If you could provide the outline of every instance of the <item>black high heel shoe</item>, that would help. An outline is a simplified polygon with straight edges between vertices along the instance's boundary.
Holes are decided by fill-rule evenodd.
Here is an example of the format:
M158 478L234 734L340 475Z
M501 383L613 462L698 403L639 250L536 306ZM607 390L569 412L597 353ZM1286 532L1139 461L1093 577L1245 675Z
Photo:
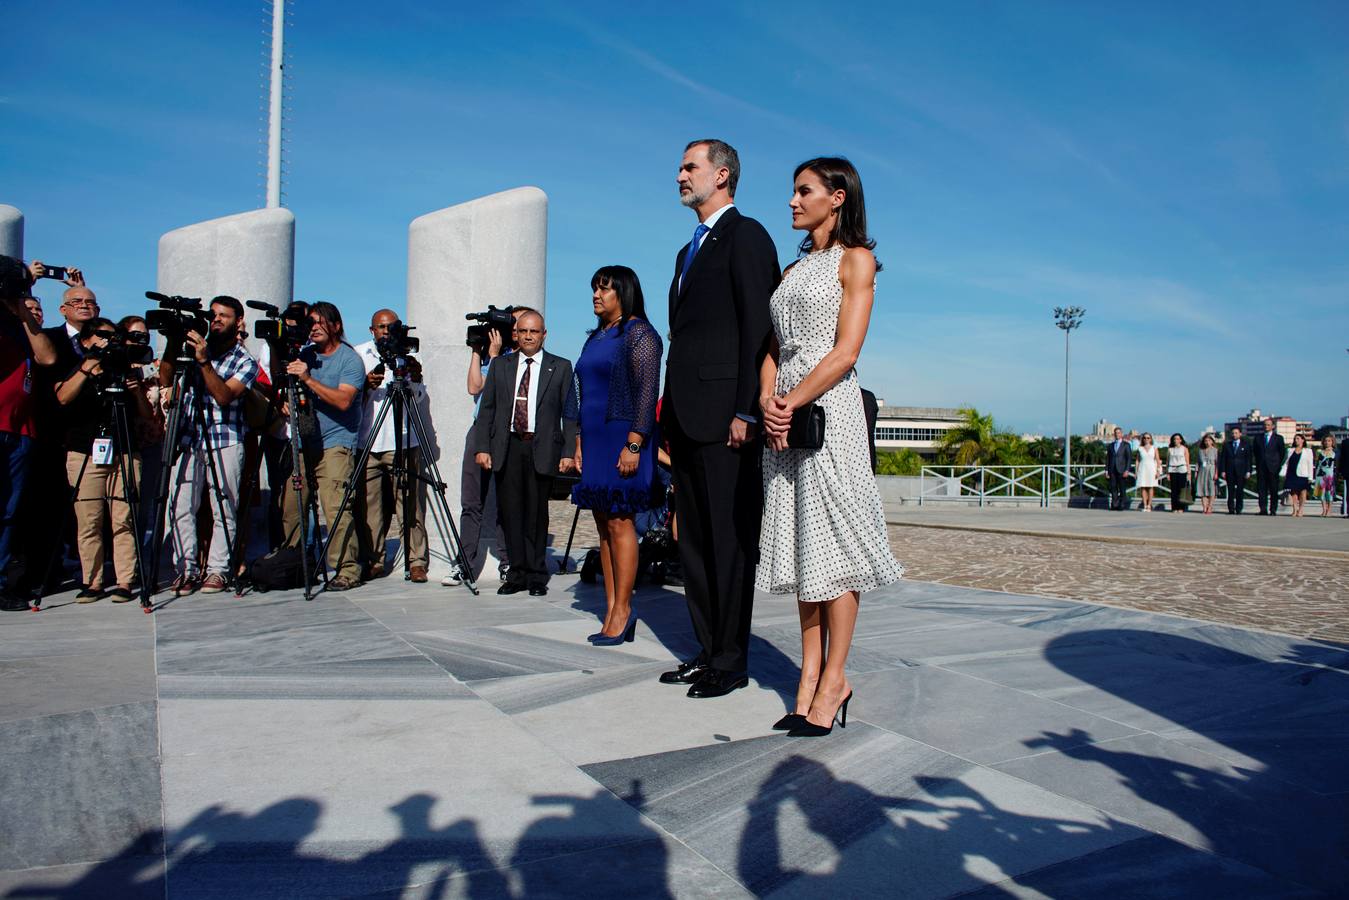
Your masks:
M772 727L773 730L782 731L788 731L798 728L807 723L806 717L800 714L792 713L785 715L776 722Z
M833 722L837 720L841 728L846 728L846 717L848 705L854 693L850 691L848 695L844 698L837 712L828 727L820 726L806 720L801 726L789 730L788 735L794 737L817 737L832 734Z

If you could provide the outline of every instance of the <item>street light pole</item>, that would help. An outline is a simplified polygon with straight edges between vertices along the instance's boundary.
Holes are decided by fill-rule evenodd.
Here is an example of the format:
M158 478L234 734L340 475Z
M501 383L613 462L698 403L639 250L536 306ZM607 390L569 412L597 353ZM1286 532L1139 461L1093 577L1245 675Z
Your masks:
M1064 455L1065 503L1071 502L1071 480L1070 457L1071 432L1070 423L1070 337L1072 330L1078 328L1085 313L1085 308L1076 306L1069 307L1054 307L1054 314L1057 327L1063 330L1065 337L1065 402Z

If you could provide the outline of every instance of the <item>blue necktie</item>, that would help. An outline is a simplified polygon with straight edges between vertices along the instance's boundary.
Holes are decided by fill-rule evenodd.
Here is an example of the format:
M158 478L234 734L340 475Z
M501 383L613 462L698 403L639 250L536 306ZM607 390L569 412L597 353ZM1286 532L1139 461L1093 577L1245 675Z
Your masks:
M704 236L711 229L706 225L700 222L695 229L694 235L684 259L680 275L680 287L690 268L693 260L699 249L700 242Z

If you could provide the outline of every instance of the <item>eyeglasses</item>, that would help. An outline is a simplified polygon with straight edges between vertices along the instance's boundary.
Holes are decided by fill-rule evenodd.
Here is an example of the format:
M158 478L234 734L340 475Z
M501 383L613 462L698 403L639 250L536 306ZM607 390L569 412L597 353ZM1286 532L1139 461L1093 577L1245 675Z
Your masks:
M71 306L81 306L96 307L97 305L96 301L87 299L72 299L64 301L64 305Z

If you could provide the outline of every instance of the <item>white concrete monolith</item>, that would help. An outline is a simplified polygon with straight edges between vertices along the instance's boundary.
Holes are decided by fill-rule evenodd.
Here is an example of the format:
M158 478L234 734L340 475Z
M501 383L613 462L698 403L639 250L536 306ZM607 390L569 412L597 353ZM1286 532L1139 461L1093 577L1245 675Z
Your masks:
M414 219L409 228L408 296L407 322L417 328L428 390L433 442L449 505L459 525L461 472L465 436L473 423L474 401L466 392L466 374L471 352L465 344L466 315L492 306L527 306L544 310L547 227L547 196L536 187L520 187L433 212ZM444 548L428 510L431 550L438 556ZM493 550L495 527L484 523L482 544ZM495 577L495 563L489 563L483 577ZM433 556L433 567L445 572L448 567Z
M206 221L176 229L163 235L159 242L157 291L166 294L208 299L223 294L235 297L242 301L261 300L284 308L293 297L295 217L288 209L277 208L256 210ZM249 320L261 314L248 310Z
M21 211L13 206L0 204L0 255L9 256L16 259L23 260L24 217Z

